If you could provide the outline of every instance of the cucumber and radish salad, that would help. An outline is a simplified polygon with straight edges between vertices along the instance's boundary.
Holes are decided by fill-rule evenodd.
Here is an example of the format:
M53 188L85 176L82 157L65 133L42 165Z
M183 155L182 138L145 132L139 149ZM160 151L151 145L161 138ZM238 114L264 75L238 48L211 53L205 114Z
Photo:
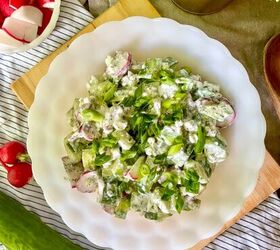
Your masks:
M42 34L45 29L50 21L53 11L55 4L55 0L0 0L0 46L16 48L24 44L32 42L35 39Z
M88 95L74 100L72 108L68 111L67 115L72 132L64 138L64 143L67 154L62 160L72 186L81 192L94 193L106 212L124 219L130 210L138 212L146 218L153 220L161 220L174 214L198 208L200 203L198 196L205 188L216 165L226 159L228 153L226 140L221 136L221 130L231 125L235 117L235 111L229 100L220 92L220 88L215 84L202 80L201 76L192 73L189 67L179 65L176 59L170 57L162 58L149 58L143 62L134 61L131 54L125 51L117 51L112 55L108 55L105 61L106 69L103 75L93 76L87 85Z

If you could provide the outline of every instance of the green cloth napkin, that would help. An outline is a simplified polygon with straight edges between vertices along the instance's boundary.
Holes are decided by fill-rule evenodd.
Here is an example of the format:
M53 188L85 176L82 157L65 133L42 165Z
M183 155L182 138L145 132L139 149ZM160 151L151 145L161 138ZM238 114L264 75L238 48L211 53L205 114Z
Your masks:
M271 99L266 87L263 70L263 53L264 47L268 40L275 34L280 32L280 3L272 0L234 0L228 6L218 13L203 16L193 15L183 11L174 5L171 0L150 0L162 16L171 18L181 23L195 26L204 31L207 35L220 41L231 51L232 55L242 63L246 69L250 77L251 82L255 85L260 95L262 104L262 110L266 119L267 125L267 132L265 142L268 150L276 160L280 163L280 149L279 145L280 139L280 122L278 118Z

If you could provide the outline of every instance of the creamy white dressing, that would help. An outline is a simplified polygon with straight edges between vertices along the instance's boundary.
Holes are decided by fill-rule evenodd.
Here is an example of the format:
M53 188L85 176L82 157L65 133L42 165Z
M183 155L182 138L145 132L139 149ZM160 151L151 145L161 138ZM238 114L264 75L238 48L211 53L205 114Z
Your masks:
M188 159L188 157L186 153L181 149L178 153L174 154L175 155L168 156L168 160L169 159L176 165L174 166L182 167Z
M143 214L147 213L156 219L179 212L178 207L184 210L197 208L198 203L195 197L202 192L209 180L209 163L212 168L218 163L223 161L227 155L226 145L220 137L218 122L223 122L227 119L233 117L234 111L232 107L220 92L219 86L202 80L200 76L192 74L183 68L181 70L169 67L177 61L169 58L164 59L159 58L148 60L143 63L131 62L131 55L127 52L118 51L115 55L106 57L106 71L103 76L92 77L88 85L89 97L77 99L78 103L74 119L73 133L68 140L72 145L78 139L84 139L90 142L101 138L111 146L100 147L92 158L82 159L94 163L99 156L99 167L102 173L96 180L96 186L100 201L102 204L102 196L106 195L108 199L117 199L116 204L110 205L104 205L104 208L114 214L120 201L124 198L121 193L116 193L116 184L107 181L106 178L129 185L125 190L125 200L131 192L130 202L131 208ZM142 136L140 143L131 124L138 118L135 114L144 116L138 127L144 126L146 121L150 124L145 129L138 133ZM91 109L100 113L101 117L94 118L88 123L84 123L82 115L83 109ZM138 98L143 98L146 103L137 110L136 101L141 103ZM101 92L99 97L95 92L94 85L99 86ZM85 180L85 185L89 186L93 185L92 180ZM102 100L105 96L112 98L110 102ZM182 197L178 205L178 198L181 194ZM91 169L97 176L99 172ZM196 182L194 186L190 185L192 181ZM166 78L158 78L158 74ZM127 152L128 158L123 158ZM143 89L138 87L142 83ZM163 199L163 193L167 198ZM159 66L161 70L157 71Z
M158 89L159 95L165 99L170 98L172 98L178 90L178 86L174 84L161 84Z
M219 143L206 143L204 147L205 149L205 153L209 162L212 163L218 163L224 161L227 155L227 154L226 150L222 147L217 144Z

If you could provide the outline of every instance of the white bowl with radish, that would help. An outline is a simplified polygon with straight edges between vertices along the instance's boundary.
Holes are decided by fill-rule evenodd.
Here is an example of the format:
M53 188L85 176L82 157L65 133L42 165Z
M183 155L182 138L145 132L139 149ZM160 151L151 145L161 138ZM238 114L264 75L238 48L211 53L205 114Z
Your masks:
M7 1L2 1L0 8L0 53L7 54L25 51L39 45L44 40L45 40L55 27L59 14L61 0L11 0Z

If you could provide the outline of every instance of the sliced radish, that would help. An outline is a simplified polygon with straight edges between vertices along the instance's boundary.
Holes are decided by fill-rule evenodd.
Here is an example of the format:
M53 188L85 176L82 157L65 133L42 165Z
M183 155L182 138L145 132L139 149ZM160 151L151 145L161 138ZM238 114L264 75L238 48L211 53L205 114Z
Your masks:
M217 126L221 128L224 128L230 126L234 121L236 117L236 113L234 108L233 107L233 106L228 99L223 97L222 99L222 103L223 102L230 107L231 107L231 108L233 112L226 117L223 122L217 122Z
M13 9L17 9L24 5L32 5L34 1L35 0L9 0L9 6L13 8Z
M132 60L131 52L130 54L128 51L127 56L127 60L126 62L121 69L117 72L117 76L122 76L126 74L131 64Z
M87 172L83 174L77 182L76 185L77 188L80 192L87 193L95 192L97 190L98 186L98 177L96 173L97 172Z
M144 155L143 157L142 155L141 157L139 157L132 167L130 169L125 175L125 177L133 181L134 181L139 178L140 175L139 170L140 167L145 159Z
M55 1L53 0L38 0L40 7L53 9L55 5Z
M21 7L13 12L11 16L17 19L25 21L30 23L35 24L38 26L42 26L43 14L41 10L39 8L31 6L21 6Z
M1 0L3 1L0 1L0 12L3 17L7 17L11 15L14 10L13 8L9 6L9 1L5 0Z
M45 8L41 8L41 10L43 14L42 26L38 28L38 35L41 35L45 29L48 25L51 19L53 11L52 9Z
M137 173L132 171L127 171L129 172L125 173L124 177L125 177L130 180L134 181L138 179L138 177Z
M131 64L132 58L131 54L129 52L117 51L114 56L110 57L107 57L105 62L106 62L107 67L106 68L106 73L110 76L114 77L118 77L122 76L126 74ZM112 60L115 59L114 61L118 62L116 63L112 63Z
M11 36L6 32L2 29L0 29L0 45L2 46L14 48L18 47L24 44L24 43L18 40L17 40Z
M37 37L37 34L38 26L34 24L17 19L12 17L7 17L9 18L6 18L3 24L3 29L4 29L9 33L10 33L15 37L18 39L20 39L29 42L33 40Z
M196 101L196 105L198 109L199 112L216 120L216 126L220 128L224 128L227 127L232 124L236 116L236 113L232 105L227 98L223 97L218 99L205 98L201 98ZM213 112L210 112L210 109L204 109L207 108L208 106L208 108L213 107ZM225 110L226 108L227 112L219 113L219 111L224 110ZM219 118L215 116L217 116L218 114Z
M112 205L104 204L103 207L104 211L110 214L113 214L114 212L114 207Z
M98 132L95 127L94 127L89 124L83 124L78 131L74 132L68 140L69 142L73 142L78 139L84 139L88 141L92 141L94 138L98 133Z
M0 14L0 25L2 28L3 23L5 19L5 18L2 14L1 12Z

